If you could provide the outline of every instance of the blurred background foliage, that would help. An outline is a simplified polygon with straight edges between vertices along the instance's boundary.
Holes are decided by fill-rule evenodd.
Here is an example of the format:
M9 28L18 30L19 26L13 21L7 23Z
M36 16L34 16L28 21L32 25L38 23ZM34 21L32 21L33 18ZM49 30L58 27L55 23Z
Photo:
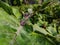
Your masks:
M60 45L60 0L0 0L0 45ZM25 18L24 17L25 13L27 13L31 15L33 15L29 18L28 19L28 20L24 22L27 23L23 26L21 26L20 21L23 19L27 19ZM20 31L18 32L21 32L17 35L16 36L16 31L17 33L19 29ZM30 14L31 13L33 14Z

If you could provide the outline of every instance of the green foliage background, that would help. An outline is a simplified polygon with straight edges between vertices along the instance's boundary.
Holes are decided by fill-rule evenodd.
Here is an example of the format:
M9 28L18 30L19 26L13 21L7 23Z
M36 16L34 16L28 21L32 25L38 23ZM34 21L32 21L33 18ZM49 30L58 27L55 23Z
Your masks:
M39 5L38 0L36 0L37 4L25 4L24 5L23 0L14 0L14 1L13 5L11 5L9 0L5 0L5 2L4 2L1 0L0 1L0 45L60 45L60 2L57 0L51 0L47 1L49 0L44 0L41 5L40 3ZM33 16L28 19L26 24L23 26L20 25L21 18L22 20L23 18L22 11L25 12L30 8L32 8L34 13L33 12Z

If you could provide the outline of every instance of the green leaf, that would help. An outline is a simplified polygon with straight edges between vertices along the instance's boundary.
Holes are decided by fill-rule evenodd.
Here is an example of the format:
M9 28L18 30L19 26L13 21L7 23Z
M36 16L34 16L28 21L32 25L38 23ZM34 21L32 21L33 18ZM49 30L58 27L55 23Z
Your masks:
M43 34L45 35L49 34L45 29L41 28L36 24L34 25L33 26L34 31L38 31Z
M15 7L11 7L14 14L18 19L21 19L22 16L20 12L18 11L20 11L18 7L14 6Z
M13 15L14 15L12 11L11 5L10 7L7 3L0 1L0 7L2 7L8 14Z
M56 28L55 28L51 26L50 25L47 29L47 31L53 35L56 35L57 33Z

